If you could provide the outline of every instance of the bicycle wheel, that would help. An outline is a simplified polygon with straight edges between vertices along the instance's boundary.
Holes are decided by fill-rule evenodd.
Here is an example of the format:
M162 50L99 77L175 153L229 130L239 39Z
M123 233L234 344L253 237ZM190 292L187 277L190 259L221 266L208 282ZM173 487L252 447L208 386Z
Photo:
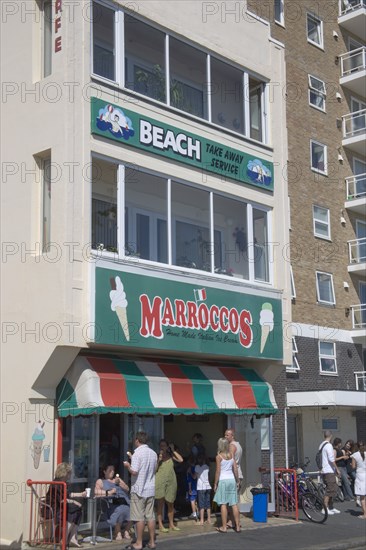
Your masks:
M342 487L338 486L338 488L336 498L339 502L344 502L345 497L343 492Z
M301 506L303 511L307 518L314 522L319 524L323 523L327 520L328 514L328 510L324 506L322 500L309 492L302 495L301 500Z

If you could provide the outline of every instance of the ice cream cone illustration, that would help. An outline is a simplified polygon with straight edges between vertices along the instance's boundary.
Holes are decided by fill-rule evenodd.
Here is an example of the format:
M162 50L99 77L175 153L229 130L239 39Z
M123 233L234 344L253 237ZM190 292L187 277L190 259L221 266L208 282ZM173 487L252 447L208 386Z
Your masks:
M261 336L260 349L260 353L263 353L264 348L267 342L268 337L270 333L274 327L274 317L272 309L272 305L269 303L264 303L260 314Z
M43 446L43 442L45 438L43 427L44 427L44 422L39 421L36 427L32 436L32 441L31 448L33 460L34 468L38 469L40 462L41 455Z
M128 324L127 309L128 302L126 299L126 294L124 291L124 287L119 276L114 277L116 278L111 278L110 281L112 289L110 292L111 307L112 311L115 311L117 315L127 341L131 340L130 339L129 328Z

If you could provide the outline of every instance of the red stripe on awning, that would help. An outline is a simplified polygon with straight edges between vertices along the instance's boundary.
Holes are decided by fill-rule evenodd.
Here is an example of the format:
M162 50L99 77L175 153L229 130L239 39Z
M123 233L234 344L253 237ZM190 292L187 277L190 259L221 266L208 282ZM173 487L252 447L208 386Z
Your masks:
M248 382L236 368L231 367L219 368L222 373L232 385L233 395L235 402L239 408L257 408L257 403L250 382Z
M100 392L105 406L116 407L129 407L130 405L127 395L125 380L112 361L108 359L89 357L88 361L100 378Z
M194 409L198 408L194 398L192 381L182 372L178 365L174 364L159 363L158 365L162 372L168 377L172 384L172 396L177 408L181 408Z

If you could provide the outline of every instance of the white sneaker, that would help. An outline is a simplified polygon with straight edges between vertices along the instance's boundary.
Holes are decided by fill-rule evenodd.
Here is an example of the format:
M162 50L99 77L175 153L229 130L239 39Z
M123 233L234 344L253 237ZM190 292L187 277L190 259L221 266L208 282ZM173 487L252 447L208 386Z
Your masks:
M328 509L328 515L335 515L336 513L334 509Z
M332 511L336 514L342 513L341 512L341 511L335 508L333 508ZM331 510L328 510L328 514L329 512Z
M321 511L322 514L324 515L326 513L324 509L324 507Z
M356 505L360 507L361 507L361 502L359 497L357 497L356 501Z

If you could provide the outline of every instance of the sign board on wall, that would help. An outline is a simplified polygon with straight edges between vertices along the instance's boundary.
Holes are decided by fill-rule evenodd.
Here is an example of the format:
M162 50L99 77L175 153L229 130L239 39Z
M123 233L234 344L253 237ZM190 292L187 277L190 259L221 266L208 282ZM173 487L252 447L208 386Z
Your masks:
M264 297L243 292L205 286L202 282L194 284L101 267L95 267L95 343L146 349L200 353L219 356L252 357L281 360L283 356L282 320L282 308L280 299Z
M273 191L274 187L273 170L273 163L264 160L238 149L235 149L147 117L96 98L91 99L91 132L119 143L139 148L151 153L195 167L200 171L209 172L234 180L240 183L254 186L267 191Z

